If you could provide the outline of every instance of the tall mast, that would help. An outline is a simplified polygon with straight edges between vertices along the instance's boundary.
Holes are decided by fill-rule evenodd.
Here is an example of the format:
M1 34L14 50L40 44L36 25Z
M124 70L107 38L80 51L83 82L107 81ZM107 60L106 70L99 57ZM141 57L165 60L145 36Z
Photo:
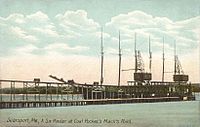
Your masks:
M103 44L103 28L101 28L101 72L100 85L104 84L103 83L103 79L104 81L103 76L103 65L104 57Z
M151 68L152 62L152 58L151 45L151 40L149 35L149 70L151 74Z
M176 68L177 62L176 49L176 39L174 42L174 75L176 75L177 71L177 66Z
M200 39L199 40L199 66L200 64ZM200 66L199 68L199 83L200 81ZM198 16L200 16L200 5L199 8L199 12ZM199 30L200 32L200 27ZM200 38L200 34L199 37Z
M164 52L165 54L164 49L164 41L165 41L163 36L163 60L162 58L163 62L162 75L162 82L164 82L164 74L165 72L164 73L165 69L165 56Z
M135 49L137 49L136 45L137 47L137 43L136 40L137 42L136 37L137 39L136 35L137 36L135 32L135 38L134 36L135 42L134 50L135 54L135 74L138 70L136 69L138 69L137 64L137 50Z
M120 42L121 44L120 39L120 30L119 32L119 68L118 72L119 70L118 74L119 72L118 79L118 86L120 86L120 82L121 74L121 46Z

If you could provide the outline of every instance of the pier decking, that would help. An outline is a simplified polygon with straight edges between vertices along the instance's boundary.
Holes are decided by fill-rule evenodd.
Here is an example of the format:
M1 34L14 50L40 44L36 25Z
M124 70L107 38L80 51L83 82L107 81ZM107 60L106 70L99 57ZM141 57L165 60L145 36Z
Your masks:
M95 105L110 104L133 103L141 103L164 102L173 101L190 100L194 100L194 96L192 94L191 88L191 84L183 84L171 82L152 82L148 85L142 85L131 82L132 84L124 86L118 86L106 85L100 86L93 84L81 84L69 81L64 83L52 82L29 81L9 80L0 80L0 109L9 108L18 108L41 107L47 107L70 106ZM7 99L3 99L5 93L8 96ZM62 97L66 95L67 99ZM77 94L77 98L73 96ZM80 99L78 95L82 95ZM32 99L28 97L32 96ZM71 95L71 99L68 98ZM3 90L7 90L7 93L5 91ZM18 98L20 94L20 99ZM4 89L6 85L6 89Z
M23 108L40 107L53 107L70 106L75 106L92 105L96 105L113 104L130 103L144 103L161 102L178 101L182 100L178 97L160 97L158 98L130 98L122 99L124 98L114 99L102 99L84 100L64 100L60 101L58 100L40 101L5 101L1 102L0 107L1 109L8 108Z

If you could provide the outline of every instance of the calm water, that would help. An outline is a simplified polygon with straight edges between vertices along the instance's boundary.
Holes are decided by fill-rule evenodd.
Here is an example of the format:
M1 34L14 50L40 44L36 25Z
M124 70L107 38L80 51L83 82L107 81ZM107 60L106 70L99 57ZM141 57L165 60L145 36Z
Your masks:
M93 127L93 126L97 127L101 126L110 127L200 127L200 101L193 101L189 102L175 102L153 103L124 104L108 105L100 105L69 107L42 108L36 108L14 109L4 109L0 110L0 127L18 126L31 127L35 126L38 127L44 126L47 127ZM200 99L199 93L197 95L197 99Z

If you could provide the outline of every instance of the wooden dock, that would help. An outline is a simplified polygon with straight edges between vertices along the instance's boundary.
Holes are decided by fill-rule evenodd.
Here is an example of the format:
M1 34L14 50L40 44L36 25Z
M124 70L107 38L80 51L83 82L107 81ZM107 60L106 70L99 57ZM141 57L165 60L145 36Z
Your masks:
M40 107L55 107L72 106L76 106L93 105L99 105L112 104L137 103L145 103L162 102L179 101L183 100L179 97L155 97L153 98L130 98L108 99L102 99L84 100L58 100L40 101L4 101L0 102L0 109L15 108L30 108L35 107L33 108Z
M191 100L195 100L195 98L192 94L191 88L191 84L179 84L172 82L152 82L148 85L140 85L134 82L129 82L133 84L121 86L117 86L107 85L100 86L93 84L83 84L75 83L74 81L70 81L62 83L54 82L29 81L11 80L0 80L0 109L15 108L21 108L44 107L78 106L91 105L95 105L114 104L137 103L147 103L160 102L179 101L186 100L190 101ZM82 99L74 98L74 95L79 95L78 94L82 96ZM4 98L3 94L9 94L8 100ZM34 95L34 100L29 100L29 95ZM20 94L22 100L18 100L16 95ZM67 95L67 101L63 97L64 95ZM68 97L70 94L72 96L69 101ZM44 95L45 98L42 99L40 98ZM52 98L54 94L57 98Z

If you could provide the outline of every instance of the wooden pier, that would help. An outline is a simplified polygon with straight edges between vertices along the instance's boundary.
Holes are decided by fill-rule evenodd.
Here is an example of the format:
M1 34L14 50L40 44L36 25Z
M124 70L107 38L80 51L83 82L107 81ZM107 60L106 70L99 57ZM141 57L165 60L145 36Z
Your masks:
M0 109L13 108L25 108L48 107L59 107L72 106L76 106L93 105L97 105L114 104L137 103L145 103L162 102L168 102L175 101L179 101L182 99L179 97L162 97L156 98L157 97L153 98L130 98L122 99L124 98L114 99L102 99L84 100L73 100L69 101L69 100L60 101L56 100L42 101L5 101L1 102L0 107Z
M10 80L0 80L0 109L9 108L18 108L41 107L48 107L71 106L94 105L112 104L131 103L145 103L160 102L179 101L186 100L190 101L195 99L193 95L192 96L191 84L181 83L183 84L171 82L151 82L151 84L145 85L138 84L134 82L129 82L129 85L117 86L109 85L105 85L101 86L94 84L84 84L76 83L72 80L68 80L66 83L62 78L63 83L55 82L28 81ZM81 95L81 98L75 98L74 95ZM8 95L7 99L4 98L4 94ZM67 97L71 95L71 100ZM33 98L29 98L30 94ZM63 96L68 96L64 99ZM20 96L18 95L22 96L20 98L16 98Z

